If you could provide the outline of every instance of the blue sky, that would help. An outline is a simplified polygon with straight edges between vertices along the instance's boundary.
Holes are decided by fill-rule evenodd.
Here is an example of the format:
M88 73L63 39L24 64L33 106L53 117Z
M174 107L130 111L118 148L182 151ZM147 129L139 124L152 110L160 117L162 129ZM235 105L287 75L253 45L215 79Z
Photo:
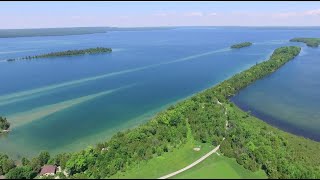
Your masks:
M71 2L37 2L0 2L0 7L1 29L14 28L37 28L58 27L103 26L132 27L155 26L254 26L316 26L320 25L320 2L306 2L302 1L298 2L249 2L251 1L243 2L210 2L204 1L182 2L178 1L174 2L148 2L144 1L132 2Z

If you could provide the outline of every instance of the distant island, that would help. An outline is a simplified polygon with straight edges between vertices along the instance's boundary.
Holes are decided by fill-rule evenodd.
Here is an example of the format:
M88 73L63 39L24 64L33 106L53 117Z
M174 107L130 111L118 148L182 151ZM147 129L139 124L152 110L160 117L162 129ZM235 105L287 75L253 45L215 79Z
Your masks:
M99 33L106 33L108 28L106 27L74 27L70 28L49 28L29 29L1 29L0 32L0 38L6 38L25 37L46 36L57 36L76 35L90 34Z
M101 33L106 33L112 31L135 31L156 30L167 30L177 28L175 27L123 27L71 27L69 28L45 28L23 29L0 29L0 38L9 38L24 37L28 37L49 36L59 36L78 35L92 34Z
M312 47L318 47L320 43L320 38L294 38L289 41L291 42L302 42L306 44L307 46Z
M230 47L234 49L239 49L245 47L251 46L253 44L250 42L242 42L244 43L235 44Z
M52 57L69 56L80 55L91 54L104 53L108 53L112 52L112 50L111 48L97 47L95 48L91 48L79 50L71 50L58 52L54 52L46 54L39 55L33 56L27 56L19 59L25 59L27 60L39 58L47 58ZM15 59L10 58L12 59L7 59L7 61L14 61L18 59Z
M6 118L0 116L0 134L7 132L8 132L9 126L10 128L10 123L8 122Z

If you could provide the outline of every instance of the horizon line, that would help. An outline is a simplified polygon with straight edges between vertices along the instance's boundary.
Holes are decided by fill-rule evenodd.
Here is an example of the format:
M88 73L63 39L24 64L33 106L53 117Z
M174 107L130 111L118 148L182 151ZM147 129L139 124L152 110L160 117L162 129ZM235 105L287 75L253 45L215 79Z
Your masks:
M298 28L305 27L319 27L320 29L320 25L308 26L310 25L302 25L288 26L282 25L284 26L278 25L253 25L255 26L249 25L209 25L199 25L184 25L182 26L83 26L65 27L37 27L23 28L0 28L0 30L17 30L36 29L58 29L77 28L165 28L184 27L300 27Z

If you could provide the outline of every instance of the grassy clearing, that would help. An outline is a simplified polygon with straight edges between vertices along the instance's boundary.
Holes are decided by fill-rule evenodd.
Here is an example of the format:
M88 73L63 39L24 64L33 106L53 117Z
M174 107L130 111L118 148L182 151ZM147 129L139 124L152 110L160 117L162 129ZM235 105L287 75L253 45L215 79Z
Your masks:
M139 165L123 173L118 173L113 176L109 178L115 178L113 179L121 178L119 179L140 178L158 178L164 175L171 173L180 169L190 164L195 161L215 147L207 145L202 145L199 152L194 151L193 148L195 147L193 143L188 143L181 148L174 151L166 154L162 156L154 158L149 161Z
M238 164L237 163L235 159L228 158L224 156L215 154L214 154L196 166L189 170L177 175L172 178L175 179L200 179L198 178L209 179L215 178L224 179L230 179L228 178L237 179L244 179L242 178L251 179L266 179L267 177L265 173L261 170L257 172L252 172L248 170L247 170Z
M156 157L146 162L142 162L137 166L132 167L125 172L120 172L110 177L112 179L119 179L136 178L158 178L164 175L171 173L187 166L198 159L202 156L210 151L215 147L211 145L207 144L202 144L194 141L189 124L187 122L188 130L188 140L186 144L180 148L174 150L174 151L170 152L158 157ZM196 147L201 147L201 151L195 151L192 149Z
M114 179L126 179L149 178L158 178L164 175L171 173L187 166L198 159L202 156L210 151L215 147L208 144L204 144L196 142L192 136L190 127L188 125L188 142L182 147L171 152L142 163L137 166L132 167L125 172L120 172L109 178ZM242 166L238 165L234 159L232 159L214 154L210 157L196 166L189 170L172 178L267 178L263 171L260 171L256 173L253 173L243 168ZM195 147L201 147L201 150L197 152L192 149Z

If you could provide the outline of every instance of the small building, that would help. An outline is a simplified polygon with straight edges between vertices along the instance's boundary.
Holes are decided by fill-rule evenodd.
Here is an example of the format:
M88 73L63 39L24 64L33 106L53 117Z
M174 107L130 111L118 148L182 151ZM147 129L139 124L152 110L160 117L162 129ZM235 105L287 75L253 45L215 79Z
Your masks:
M4 175L2 175L1 174L0 179L6 179Z
M44 176L55 175L56 173L57 167L54 165L44 165L41 169L40 176Z

